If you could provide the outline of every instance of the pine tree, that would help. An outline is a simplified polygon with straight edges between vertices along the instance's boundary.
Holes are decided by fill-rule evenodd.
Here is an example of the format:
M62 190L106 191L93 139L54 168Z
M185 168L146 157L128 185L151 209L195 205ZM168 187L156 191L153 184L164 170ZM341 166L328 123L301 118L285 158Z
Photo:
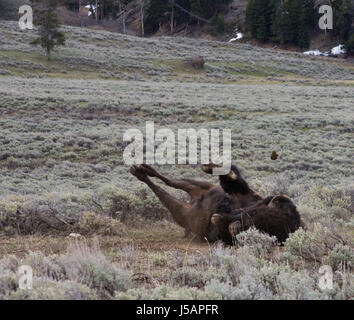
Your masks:
M276 0L250 0L246 9L246 23L253 37L259 40L264 42L270 39L273 35L272 26L275 12L276 12Z
M346 41L344 45L347 55L352 56L354 55L354 34L353 32L347 41Z
M255 14L256 18L254 22L255 26L255 35L256 39L264 42L268 39L267 24L267 15L266 11L267 7L267 0L255 0Z
M156 32L161 24L167 21L166 15L164 14L170 10L170 8L167 0L151 0L150 5L147 11L146 17L145 24L148 29L148 32Z
M279 33L278 31L280 27L280 15L281 11L280 0L270 0L269 7L270 5L270 38L272 41L279 42Z
M301 7L300 24L298 29L298 33L297 42L296 44L302 48L308 48L310 44L310 40L309 29L314 27L316 24L316 17L315 4L314 0L301 0L300 3Z
M251 33L252 37L255 38L256 36L256 27L255 23L256 19L255 4L255 0L249 0L246 9L246 22L248 29Z
M205 14L204 9L203 11L202 1L200 0L190 0L190 8L191 12L192 12L200 16L204 16Z
M317 13L315 7L315 0L303 0L302 3L302 23L306 24L309 27L313 27L317 25L318 19Z
M354 5L353 1L349 0L342 0L342 3L341 3L339 8L336 13L337 28L341 42L344 43L349 40L353 32L353 26L352 22L354 18Z
M216 32L220 33L225 32L225 31L227 27L224 19L223 16L219 15L220 14L215 14L212 19L211 21L211 25L215 27Z
M289 15L291 32L290 35L290 42L295 45L299 45L299 40L301 23L302 7L302 0L290 0L290 8Z
M300 48L308 48L310 44L310 38L307 25L303 23L299 26L297 44Z
M56 46L65 45L65 36L63 32L59 31L60 26L58 16L56 11L57 5L57 0L30 0L34 5L35 16L34 17L34 23L38 29L39 37L30 43L33 45L39 45L45 49L48 61L50 60L51 56L51 52Z

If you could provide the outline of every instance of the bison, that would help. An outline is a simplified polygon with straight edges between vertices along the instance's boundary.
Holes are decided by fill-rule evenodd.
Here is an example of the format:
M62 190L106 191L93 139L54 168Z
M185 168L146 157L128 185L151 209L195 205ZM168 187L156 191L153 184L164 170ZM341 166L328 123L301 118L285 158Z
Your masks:
M233 238L240 232L246 230L252 226L272 236L276 236L280 242L285 241L289 234L301 226L301 220L294 204L287 196L281 195L263 198L250 188L248 184L243 178L236 166L232 166L230 172L226 175L219 176L219 186L206 182L190 179L174 179L164 176L148 165L143 164L139 166L132 166L130 172L141 181L146 183L172 215L177 224L191 232L200 240L205 239L210 242L221 240L229 244L233 244ZM152 177L158 178L169 186L187 192L190 196L189 202L179 200L151 181ZM213 165L203 165L202 170L206 173L212 173Z

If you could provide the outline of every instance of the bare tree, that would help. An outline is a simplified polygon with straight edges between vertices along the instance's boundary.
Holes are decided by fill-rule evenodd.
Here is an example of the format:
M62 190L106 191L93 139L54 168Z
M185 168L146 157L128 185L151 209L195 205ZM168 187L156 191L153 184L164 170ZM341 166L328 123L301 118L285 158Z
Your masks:
M123 29L123 33L126 34L126 7L124 7L123 10L122 19Z
M118 3L118 7L119 15L121 13L122 9L121 0L116 0L117 5Z
M173 6L177 7L177 8L186 13L192 17L196 18L199 21L201 21L209 24L211 21L211 19L208 20L199 16L199 15L193 13L187 10L181 6L177 3L176 4L175 0L171 0L169 1L173 1Z
M144 26L144 21L145 5L145 0L140 0L140 11L141 27L141 33L143 37L145 35Z
M175 0L170 0L171 8L171 19L170 23L171 29L171 33L175 32L174 31L174 14Z

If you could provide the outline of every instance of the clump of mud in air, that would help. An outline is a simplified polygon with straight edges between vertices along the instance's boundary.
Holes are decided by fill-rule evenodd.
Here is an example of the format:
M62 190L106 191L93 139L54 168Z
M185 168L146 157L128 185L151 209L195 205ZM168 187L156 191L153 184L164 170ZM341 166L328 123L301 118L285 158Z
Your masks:
M277 152L276 151L272 151L271 156L271 160L277 160L278 156Z

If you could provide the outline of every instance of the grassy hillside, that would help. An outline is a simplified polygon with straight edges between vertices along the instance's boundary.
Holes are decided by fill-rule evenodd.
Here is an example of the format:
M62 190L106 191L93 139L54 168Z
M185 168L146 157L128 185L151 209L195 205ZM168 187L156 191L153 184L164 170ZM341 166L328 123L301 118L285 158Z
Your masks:
M265 298L274 299L329 298L346 299L353 296L353 235L354 109L353 105L354 65L340 59L305 57L301 54L257 48L244 44L234 44L179 38L139 38L81 28L65 27L68 45L53 54L53 61L47 62L42 52L28 44L34 36L32 31L20 31L16 23L0 21L0 265L0 298L73 298L73 291L81 298L135 298L139 296L158 298ZM153 120L156 126L172 128L177 134L177 128L232 128L232 156L253 188L264 195L286 193L293 198L307 223L308 231L300 230L292 236L284 247L274 246L270 237L251 231L240 237L240 247L232 249L195 243L192 238L182 240L183 230L176 226L151 192L129 174L129 167L123 164L123 133L130 128L144 129L146 120ZM318 269L321 264L330 264L334 269L345 268L347 284L339 277L333 290L322 292L318 287ZM34 266L36 289L29 292L18 291L13 279L17 266L24 263ZM205 176L196 166L162 166L159 170L174 177L191 176L217 183L216 179ZM194 70L184 60L195 55L202 55L207 62L203 70ZM88 241L76 243L66 236L74 231L85 236ZM270 159L271 150L276 150L280 156L276 162ZM98 236L90 250L90 239ZM85 275L78 284L76 274Z

